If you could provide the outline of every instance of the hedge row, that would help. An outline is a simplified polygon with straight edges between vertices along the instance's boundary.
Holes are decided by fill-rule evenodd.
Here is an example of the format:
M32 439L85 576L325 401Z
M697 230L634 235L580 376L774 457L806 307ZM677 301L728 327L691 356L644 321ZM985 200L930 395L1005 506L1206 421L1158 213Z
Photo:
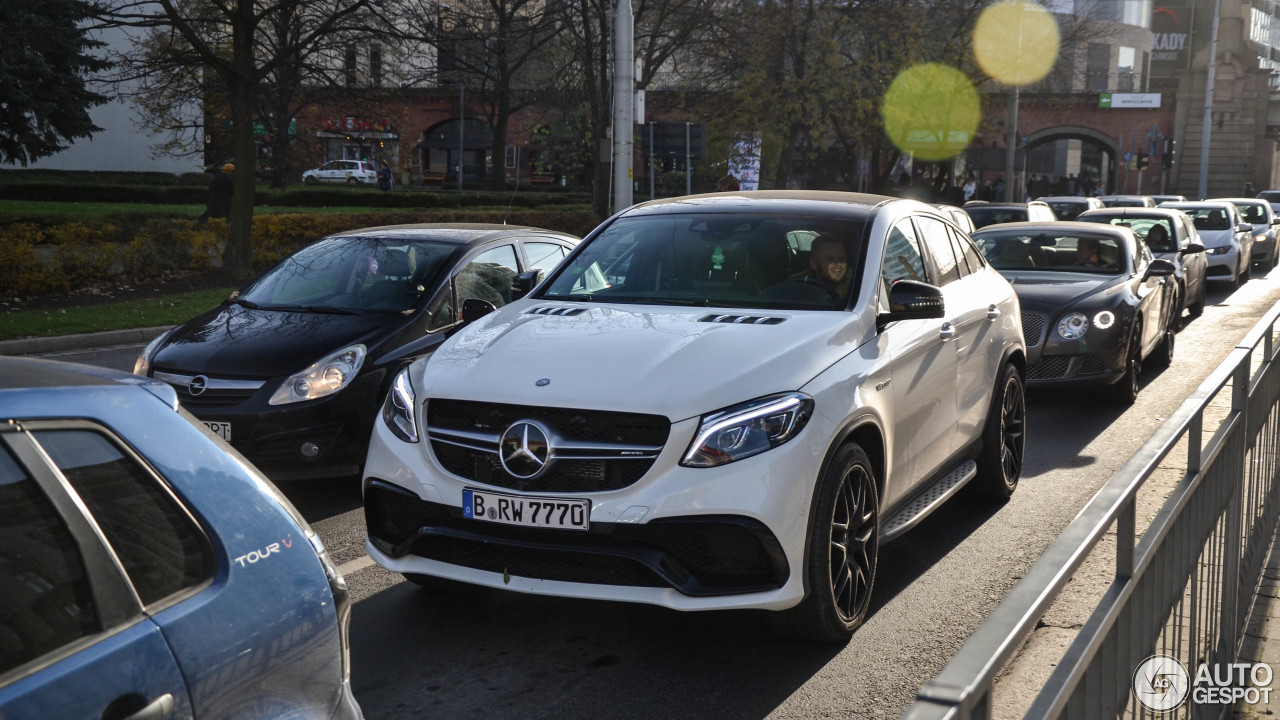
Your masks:
M0 228L0 296L9 297L57 292L120 282L140 283L192 272L209 272L218 268L226 224L218 219L198 227L192 220L160 219L148 221L128 236L114 225L92 226L76 223L44 228L26 223ZM284 214L256 216L253 222L253 262L255 270L264 271L294 251L328 234L366 227L415 223L501 223L505 214L508 224L541 227L583 236L598 224L593 213L576 211L476 211L460 210L425 213Z
M589 195L571 192L522 189L516 192L472 191L441 191L409 190L382 192L366 188L319 188L275 190L260 189L255 192L255 206L320 207L345 206L412 209L457 208L488 206L540 207L591 203ZM60 201L163 204L204 204L209 196L205 186L97 184L26 183L22 184L0 184L0 199L27 201Z

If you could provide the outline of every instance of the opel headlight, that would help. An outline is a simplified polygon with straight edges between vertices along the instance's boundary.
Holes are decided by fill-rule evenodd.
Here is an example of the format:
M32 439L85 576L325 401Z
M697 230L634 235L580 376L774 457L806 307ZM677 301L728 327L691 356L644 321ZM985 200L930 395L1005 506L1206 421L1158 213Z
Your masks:
M172 329L163 333L151 341L144 349L136 360L133 370L133 374L146 377L149 372L151 360L155 353L172 332Z
M338 351L285 380L268 402L271 406L316 399L336 393L349 385L361 367L366 354L365 345L359 344Z
M704 416L694 439L679 464L688 467L712 467L747 458L783 444L797 435L806 425L812 414L814 403L809 396L797 391L760 398Z
M1057 327L1058 333L1064 340L1076 340L1082 337L1089 328L1089 320L1084 314L1077 312L1072 312L1063 317Z
M408 368L404 368L395 376L381 411L382 418L388 427L397 437L406 442L413 443L418 442L418 433L414 416L415 396L409 377Z

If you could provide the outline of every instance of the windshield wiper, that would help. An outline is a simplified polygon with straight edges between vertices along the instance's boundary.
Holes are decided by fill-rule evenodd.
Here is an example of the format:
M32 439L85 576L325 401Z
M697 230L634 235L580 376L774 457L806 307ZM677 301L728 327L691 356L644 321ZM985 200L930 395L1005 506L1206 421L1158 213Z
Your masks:
M292 312L309 312L321 314L360 315L360 312L353 310L342 308L322 306L296 305L271 305L264 308L270 310L276 310Z
M229 298L229 302L235 303L247 308L256 310L262 308L258 304L239 297Z
M688 298L684 299L676 298L636 298L635 302L643 304L671 305L680 306L687 306L710 307L712 304L709 299L702 298L700 299Z

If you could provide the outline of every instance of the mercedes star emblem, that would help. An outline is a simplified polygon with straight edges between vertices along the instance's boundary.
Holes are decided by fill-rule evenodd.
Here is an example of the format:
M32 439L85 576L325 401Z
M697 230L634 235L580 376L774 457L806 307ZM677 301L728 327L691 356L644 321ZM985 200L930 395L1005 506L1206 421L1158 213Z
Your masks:
M198 375L190 380L187 389L191 396L199 396L207 389L208 379L202 375Z
M514 423L506 429L499 441L499 455L502 466L511 475L520 479L531 479L539 475L550 465L552 458L552 450L549 431L538 423L526 420Z

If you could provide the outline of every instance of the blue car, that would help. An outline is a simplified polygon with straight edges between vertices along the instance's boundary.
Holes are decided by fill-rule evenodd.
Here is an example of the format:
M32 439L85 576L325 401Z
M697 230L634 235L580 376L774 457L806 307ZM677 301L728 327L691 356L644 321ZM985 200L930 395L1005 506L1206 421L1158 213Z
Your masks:
M0 357L0 715L6 719L251 718L361 718L361 711L350 690L347 631L351 602L344 582L308 524L262 475L180 407L174 390L164 383L108 370L35 359Z

